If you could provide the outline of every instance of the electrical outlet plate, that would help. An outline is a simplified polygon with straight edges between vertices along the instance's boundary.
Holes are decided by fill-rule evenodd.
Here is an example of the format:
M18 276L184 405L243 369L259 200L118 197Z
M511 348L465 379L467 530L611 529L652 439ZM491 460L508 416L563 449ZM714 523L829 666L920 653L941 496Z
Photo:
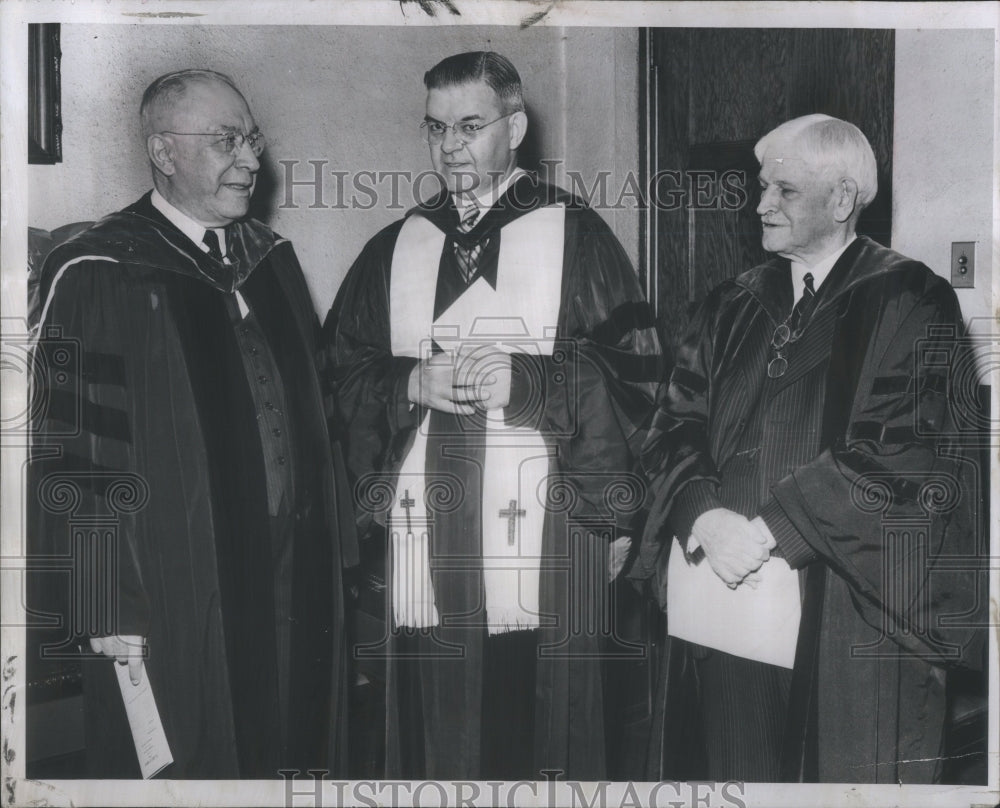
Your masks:
M975 242L953 242L951 253L951 283L954 288L972 288L975 284Z

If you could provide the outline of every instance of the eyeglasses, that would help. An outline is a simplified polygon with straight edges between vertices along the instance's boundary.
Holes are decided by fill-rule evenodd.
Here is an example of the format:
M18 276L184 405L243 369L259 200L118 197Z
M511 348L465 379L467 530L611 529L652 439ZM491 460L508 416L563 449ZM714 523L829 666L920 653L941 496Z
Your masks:
M442 142L449 129L453 132L457 140L463 144L474 141L482 130L489 126L514 114L512 112L491 121L483 123L465 121L449 124L431 119L425 120L419 125L428 144L436 144Z
M197 133L164 131L159 134L165 134L185 136L197 136L216 137L217 141L212 145L220 150L235 157L240 151L245 143L249 144L252 153L256 156L260 156L265 147L265 139L264 134L258 131L247 134L238 131Z
M778 325L773 333L770 348L776 353L770 360L767 366L768 376L773 379L782 377L786 372L788 367L788 362L783 352L785 347L798 341L802 333L800 329L791 330L789 323L791 315Z

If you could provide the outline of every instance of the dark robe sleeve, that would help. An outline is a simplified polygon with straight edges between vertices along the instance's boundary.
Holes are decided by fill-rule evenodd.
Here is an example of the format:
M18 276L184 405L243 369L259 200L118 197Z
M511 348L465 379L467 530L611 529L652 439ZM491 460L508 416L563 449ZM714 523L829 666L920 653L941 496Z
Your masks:
M402 221L391 226L370 241L350 269L323 326L328 379L340 418L349 428L340 432L348 471L354 485L371 474L383 471L398 462L422 415L420 408L411 405L407 395L408 378L418 362L417 358L393 356L391 350L390 292L389 285L393 249ZM373 512L364 506L366 499L362 491L354 497L363 504L356 511L360 529L365 530Z
M129 327L128 307L135 304L114 263L87 260L68 267L55 287L35 353L37 372L33 394L39 406L30 475L29 540L37 553L70 559L77 579L105 582L115 594L113 614L102 613L96 625L93 615L72 614L72 609L86 608L78 598L68 599L69 578L47 582L40 594L41 603L57 604L72 625L90 626L94 634L147 635L150 621L149 606L137 560L137 548L144 540L142 523L132 516L148 495L134 445L133 400L141 380L129 377L136 364L127 355L137 342ZM69 536L73 524L96 518L106 524L113 515L116 531L108 546L89 545L89 553ZM104 532L89 533L90 542L108 541Z
M974 367L963 336L963 320L953 291L942 281L933 277L923 288L906 287L883 303L861 372L846 434L815 458L777 483L761 513L792 566L820 561L848 583L860 615L875 628L884 628L886 615L903 630L894 633L911 651L930 657L952 654L957 643L968 653L970 632L944 628L937 618L976 612L977 507L981 484L955 438L948 377L959 367Z
M327 392L326 385L330 383L327 371L328 357L322 339L323 334L312 300L305 277L291 243L285 242L276 248L270 259L279 268L279 278L294 312L304 342L314 359L319 383L330 441L331 467L324 472L330 475L324 485L324 490L330 498L328 505L330 512L328 522L331 532L332 546L340 548L341 563L344 568L355 567L360 561L351 488L346 470L342 443L344 432L335 397Z
M683 543L689 537L693 523L702 512L721 506L717 495L720 479L708 430L713 391L713 372L717 353L724 354L724 348L717 344L723 340L720 332L723 315L735 290L731 284L723 284L712 291L697 312L678 351L670 378L658 391L657 409L642 451L642 463L652 492L650 509L636 573L647 576L653 573L662 550L674 535Z
M559 341L551 357L544 358L544 391L540 429L557 445L562 482L571 486L579 506L571 514L576 517L612 517L621 532L635 530L643 510L646 489L638 467L638 453L649 422L657 382L662 372L662 355L651 309L646 302L629 259L610 229L594 211L568 211L561 322L558 329ZM511 399L519 397L515 385Z

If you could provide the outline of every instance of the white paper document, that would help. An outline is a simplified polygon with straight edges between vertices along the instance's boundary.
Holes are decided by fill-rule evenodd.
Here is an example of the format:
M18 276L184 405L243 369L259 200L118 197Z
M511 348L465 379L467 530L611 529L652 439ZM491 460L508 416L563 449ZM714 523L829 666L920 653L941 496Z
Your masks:
M140 683L134 686L130 680L127 666L113 663L121 691L143 778L148 780L174 761L173 760L158 711L147 673L143 664Z
M678 541L674 538L668 565L667 598L667 622L669 635L734 655L787 668L793 668L801 611L799 576L782 558L771 558L758 570L762 580L755 590L744 584L732 590L718 577L704 557L696 564L689 561Z

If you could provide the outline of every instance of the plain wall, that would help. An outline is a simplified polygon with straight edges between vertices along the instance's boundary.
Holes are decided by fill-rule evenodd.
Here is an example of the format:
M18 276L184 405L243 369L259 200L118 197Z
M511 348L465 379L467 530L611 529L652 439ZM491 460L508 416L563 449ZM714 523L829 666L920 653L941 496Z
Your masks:
M346 271L369 237L414 205L414 185L394 171L416 175L430 168L429 155L418 129L424 110L423 72L445 56L467 50L497 50L512 59L522 76L530 120L526 161L562 160L549 177L566 183L565 171L578 172L589 189L600 172L610 172L610 187L619 187L638 165L637 86L638 30L600 28L247 26L64 24L62 30L63 163L29 166L29 223L48 230L70 222L94 219L132 203L152 185L138 129L138 107L143 89L158 75L186 67L208 67L229 74L243 90L268 143L252 211L294 243L321 316L326 312ZM638 212L633 208L601 210L635 263L638 252ZM313 162L323 171L321 197L313 185L294 187L287 207L285 177L305 182L316 176ZM437 186L424 180L424 197ZM297 161L290 169L278 161Z
M995 36L992 30L897 30L896 55L894 120L892 245L895 250L919 260L950 281L951 243L955 241L976 241L976 287L956 290L966 319L973 321L973 330L983 333L991 328L991 288L994 278L993 209L994 201L994 71Z
M268 144L253 210L295 243L319 312L324 314L351 262L368 238L414 203L412 184L400 179L395 199L387 172L409 172L412 177L429 168L427 149L417 131L423 112L422 72L447 54L472 49L495 49L509 56L522 73L531 122L526 161L562 160L552 177L565 186L574 185L564 171L579 172L588 190L602 171L608 174L609 201L615 201L629 173L638 170L638 30L601 28L245 26L63 24L62 33L63 163L28 167L30 224L47 229L103 215L135 201L151 184L138 131L137 108L142 89L158 74L190 65L209 66L232 75L245 92ZM990 318L993 245L994 34L989 30L898 30L896 34L895 133L893 172L893 247L948 277L951 241L977 242L977 288L957 291L967 318ZM600 209L635 262L640 250L637 210L627 203ZM308 180L315 175L311 161L322 162L322 207L309 207L318 201L312 186L295 187L287 208L285 179ZM290 170L277 161L296 162Z

